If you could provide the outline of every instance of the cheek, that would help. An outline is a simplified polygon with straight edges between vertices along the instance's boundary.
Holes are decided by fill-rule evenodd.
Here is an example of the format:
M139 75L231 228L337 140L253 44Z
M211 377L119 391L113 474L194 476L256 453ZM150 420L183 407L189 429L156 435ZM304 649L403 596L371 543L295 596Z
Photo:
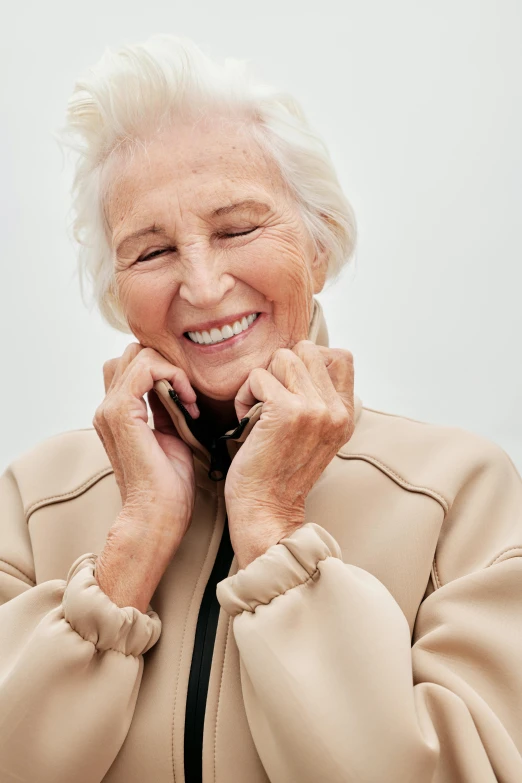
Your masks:
M245 268L248 279L244 276L245 281L261 292L268 298L274 300L285 300L306 297L310 295L312 278L306 257L303 252L303 247L297 238L288 235L284 232L273 229L267 229L257 242L253 242L245 251L246 259Z
M141 330L147 331L165 321L174 292L175 287L171 279L167 281L163 275L155 275L136 272L132 271L127 273L117 281L120 298L125 312L130 325L139 323Z

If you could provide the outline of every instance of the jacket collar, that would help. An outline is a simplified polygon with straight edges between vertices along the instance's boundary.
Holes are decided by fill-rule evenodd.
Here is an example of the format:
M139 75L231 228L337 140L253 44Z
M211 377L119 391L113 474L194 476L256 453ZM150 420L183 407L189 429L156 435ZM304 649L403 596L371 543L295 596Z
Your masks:
M232 459L260 417L263 403L259 402L254 405L240 422L237 427L226 431L213 445L220 447L209 450L202 442L200 424L198 419L194 420L184 408L168 381L164 380L154 382L154 388L170 415L174 425L180 437L192 450L195 456L205 467L209 472L209 478L218 481L224 478L226 471L226 466L222 463ZM328 333L322 307L319 301L314 296L312 315L309 328L308 339L319 345L328 347L329 343ZM354 398L355 408L355 423L357 423L362 407L361 401L355 394ZM227 451L223 454L224 443ZM152 427L152 416L149 421Z

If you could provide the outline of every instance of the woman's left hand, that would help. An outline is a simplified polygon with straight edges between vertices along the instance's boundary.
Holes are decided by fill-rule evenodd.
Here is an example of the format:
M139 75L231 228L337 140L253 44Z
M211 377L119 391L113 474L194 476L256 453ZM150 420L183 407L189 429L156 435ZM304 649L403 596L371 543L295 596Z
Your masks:
M339 449L352 435L354 428L354 380L353 357L349 351L319 346L308 340L302 340L291 349L276 349L267 369L254 368L236 395L235 406L239 421L258 400L263 402L261 417L233 459L226 478L225 495L232 544L241 569L305 522L305 501L309 491Z

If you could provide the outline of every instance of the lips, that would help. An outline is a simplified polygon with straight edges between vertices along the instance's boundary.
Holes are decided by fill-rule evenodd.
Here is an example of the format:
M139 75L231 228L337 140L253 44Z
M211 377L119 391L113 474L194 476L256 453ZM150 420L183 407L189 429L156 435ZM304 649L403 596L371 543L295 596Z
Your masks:
M259 313L253 322L251 323L247 329L231 337L223 339L213 343L198 343L193 341L188 335L184 335L184 339L193 347L204 352L214 352L234 347L247 338L256 326L259 321L264 320L265 313Z
M209 331L213 328L221 329L224 326L228 324L232 324L236 321L241 321L241 319L257 312L255 309L249 309L236 314L232 314L220 319L204 322L195 326L192 326L184 330L183 334L187 334L188 332L192 332L199 331L197 332Z

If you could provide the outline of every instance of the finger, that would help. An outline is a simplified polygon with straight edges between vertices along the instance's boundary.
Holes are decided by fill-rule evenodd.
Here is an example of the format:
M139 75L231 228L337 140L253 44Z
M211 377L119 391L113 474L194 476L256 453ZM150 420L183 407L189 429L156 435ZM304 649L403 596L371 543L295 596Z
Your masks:
M107 394L112 384L113 379L116 368L120 360L119 358L115 358L106 361L103 365L103 373L105 393Z
M326 357L324 353L320 351L318 346L311 341L307 340L302 340L294 345L292 352L297 355L305 367L319 396L328 407L334 406L338 401L338 394L328 371L325 361Z
M181 401L193 418L197 418L199 414L199 409L196 402L196 393L191 385L187 375L182 369L171 364L152 348L144 348L123 373L120 384L125 386L130 394L135 397L141 398L152 389L155 381L162 380L167 380L178 395Z
M257 402L266 402L269 400L282 404L288 404L288 392L275 376L268 371L262 368L255 368L250 373L248 377L237 392L234 403L239 422Z
M303 361L293 350L287 349L278 349L274 353L268 369L280 382L291 393L303 396L310 400L323 401L323 398L310 374L309 370ZM324 362L321 361L322 369L326 374L329 382L329 377L324 366ZM316 362L320 361L318 357L314 357Z
M324 359L326 368L338 395L340 396L349 412L353 414L354 404L354 373L353 356L348 350L320 346L316 346Z
M154 429L163 432L167 432L170 434L177 434L177 431L171 418L165 406L157 393L154 389L151 389L147 395L149 406L153 415Z
M121 357L114 358L107 361L103 364L104 385L106 394L111 389L117 387L120 378L127 367L139 353L144 348L140 343L132 342L125 349Z

